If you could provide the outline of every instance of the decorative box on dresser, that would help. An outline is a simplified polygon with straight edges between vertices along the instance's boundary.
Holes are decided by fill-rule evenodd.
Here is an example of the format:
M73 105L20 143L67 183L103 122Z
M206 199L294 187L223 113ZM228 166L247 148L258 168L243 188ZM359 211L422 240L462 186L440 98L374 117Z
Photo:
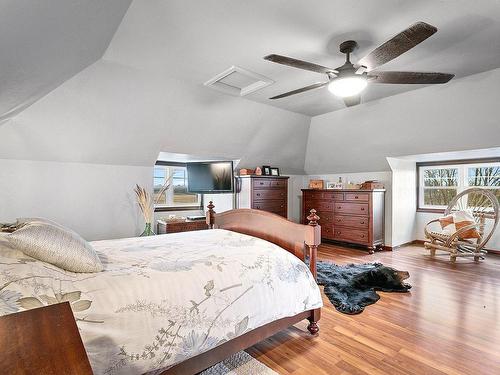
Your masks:
M377 247L383 247L384 243L384 199L385 189L365 190L352 189L331 190L302 189L302 223L304 223L310 210L315 209L320 219L318 223L321 225L321 235L323 239L351 243L367 247L372 254Z
M288 214L287 206L288 206L288 176L261 176L251 175L249 176L241 176L236 178L236 189L237 193L236 200L236 208L249 208L258 209L274 213L287 218Z

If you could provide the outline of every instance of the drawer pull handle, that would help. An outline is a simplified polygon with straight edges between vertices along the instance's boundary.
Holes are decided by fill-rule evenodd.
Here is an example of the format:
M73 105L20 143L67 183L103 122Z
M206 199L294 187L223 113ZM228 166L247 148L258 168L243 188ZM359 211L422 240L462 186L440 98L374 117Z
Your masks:
M260 182L260 185L264 185L264 183L262 182Z
M364 238L364 235L359 236L362 238Z
M361 220L360 224L364 224L366 222L362 221Z
M340 209L343 207L339 206L336 208Z
M255 194L258 196L260 196L260 193Z
M285 206L283 205L279 206L282 208Z
M358 199L358 196L355 196L355 199Z
M364 211L366 209L362 207L361 210L362 211Z

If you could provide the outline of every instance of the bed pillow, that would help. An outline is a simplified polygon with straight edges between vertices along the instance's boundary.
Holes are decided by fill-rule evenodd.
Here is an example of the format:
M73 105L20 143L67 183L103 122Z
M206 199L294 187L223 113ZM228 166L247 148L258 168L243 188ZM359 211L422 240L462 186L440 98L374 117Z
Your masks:
M87 273L99 272L103 270L102 264L94 248L78 234L61 226L42 221L33 221L25 223L12 233L8 234L7 238L13 246L27 255L41 261L49 263L68 271Z
M34 223L39 222L40 222L53 225L61 228L70 231L70 229L65 227L62 225L58 223L48 219L39 217L36 217L32 218L18 218L16 219L17 229L18 229L25 225Z
M466 211L457 211L450 214L439 219L440 224L442 229L442 234L451 235L460 229L464 227L473 224L477 224L473 216L470 212ZM459 237L461 239L475 239L481 237L477 229L473 228L462 233Z

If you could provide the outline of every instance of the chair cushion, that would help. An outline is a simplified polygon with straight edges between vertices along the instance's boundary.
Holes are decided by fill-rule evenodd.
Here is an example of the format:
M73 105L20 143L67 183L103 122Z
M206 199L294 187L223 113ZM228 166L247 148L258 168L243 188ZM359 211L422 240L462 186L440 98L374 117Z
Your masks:
M450 236L460 229L464 227L473 224L477 224L472 214L468 211L457 211L450 214L439 219L442 230L441 234L445 235ZM480 234L476 228L472 228L462 233L459 237L460 239L464 239L481 238Z
M6 236L8 240L14 247L30 257L49 263L68 271L89 273L103 271L103 266L96 252L92 246L74 231L65 228L58 224L37 220L24 222L18 229Z

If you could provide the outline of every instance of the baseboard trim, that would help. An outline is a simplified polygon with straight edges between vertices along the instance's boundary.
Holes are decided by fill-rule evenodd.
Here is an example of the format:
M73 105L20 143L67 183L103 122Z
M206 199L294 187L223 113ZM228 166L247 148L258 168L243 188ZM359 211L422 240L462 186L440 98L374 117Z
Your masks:
M391 251L396 250L400 248L412 245L423 245L425 241L421 240L413 240L396 246L384 246L383 249L387 251Z
M414 245L418 245L423 246L425 242L424 240L414 240L392 247L394 246L383 246L383 249L387 251L391 251L407 246ZM488 251L488 254L499 255L500 255L500 250L492 249L484 249Z

